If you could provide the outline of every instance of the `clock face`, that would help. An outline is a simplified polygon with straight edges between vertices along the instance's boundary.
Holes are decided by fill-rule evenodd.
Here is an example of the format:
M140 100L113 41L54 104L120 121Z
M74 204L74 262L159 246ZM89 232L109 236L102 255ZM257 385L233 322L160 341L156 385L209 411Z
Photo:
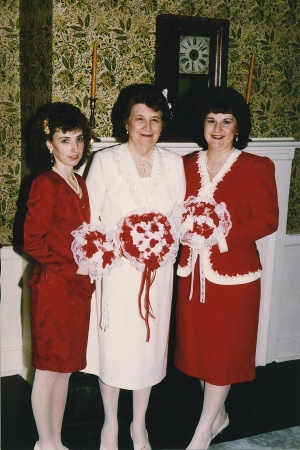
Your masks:
M208 74L209 70L209 52L210 38L206 37L196 36L180 36L179 59L179 73L186 74Z

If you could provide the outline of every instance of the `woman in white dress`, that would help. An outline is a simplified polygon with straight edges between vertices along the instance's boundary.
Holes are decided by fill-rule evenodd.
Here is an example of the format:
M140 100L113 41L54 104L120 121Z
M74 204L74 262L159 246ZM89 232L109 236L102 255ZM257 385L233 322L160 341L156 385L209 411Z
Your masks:
M151 388L165 377L166 371L173 279L173 262L157 269L154 281L150 289L150 298L153 318L149 317L150 338L147 342L145 322L139 312L138 299L141 282L141 272L131 265L129 260L122 256L123 265L113 268L110 274L103 277L100 290L100 282L98 284L91 315L89 343L87 355L88 365L84 371L98 375L105 413L105 419L101 434L101 450L115 450L118 446L118 424L117 413L120 388L133 390L133 418L130 430L134 448L146 450L151 449L146 428L145 419ZM117 230L119 222L133 211L142 208L169 216L174 206L183 200L185 192L185 179L182 158L173 152L155 146L169 118L169 109L166 99L156 86L145 84L133 84L122 90L113 108L112 114L113 134L122 144L105 149L95 154L87 175L87 184L91 205L92 221L100 220L108 230Z

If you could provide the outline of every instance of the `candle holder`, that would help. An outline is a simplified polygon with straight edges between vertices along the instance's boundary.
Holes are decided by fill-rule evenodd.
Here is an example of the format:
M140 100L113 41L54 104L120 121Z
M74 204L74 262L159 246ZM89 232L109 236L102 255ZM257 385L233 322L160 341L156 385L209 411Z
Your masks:
M96 98L90 98L90 111L91 109L90 118L90 125L92 133L92 142L99 142L102 140L99 138L95 137L94 133L95 123L95 116Z

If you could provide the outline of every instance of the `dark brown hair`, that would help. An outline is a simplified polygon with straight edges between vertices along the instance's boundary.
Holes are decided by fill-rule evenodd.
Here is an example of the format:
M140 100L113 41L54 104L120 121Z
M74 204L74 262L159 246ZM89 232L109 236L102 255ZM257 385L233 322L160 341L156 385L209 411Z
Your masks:
M251 128L251 117L249 107L243 96L232 87L213 87L208 89L198 105L198 112L195 116L195 140L205 151L207 148L207 144L204 137L204 122L207 114L212 113L216 114L220 113L224 114L229 113L233 115L237 121L238 137L234 139L233 143L234 147L241 150L245 148L249 141L249 136Z
M157 86L149 84L132 84L122 89L113 107L111 116L113 127L113 136L122 143L127 142L128 138L126 131L126 125L134 105L139 104L144 104L149 108L156 112L160 111L162 114L163 129L165 129L169 121L170 115L169 109L167 101L162 92Z
M37 174L51 169L52 165L50 152L46 145L46 141L52 141L54 133L59 129L63 132L81 130L83 134L84 144L84 148L82 157L78 164L74 167L75 170L81 167L86 160L89 154L91 142L91 132L88 120L78 107L66 102L54 102L46 104L39 108L34 116L27 125L25 155L27 164L33 173Z

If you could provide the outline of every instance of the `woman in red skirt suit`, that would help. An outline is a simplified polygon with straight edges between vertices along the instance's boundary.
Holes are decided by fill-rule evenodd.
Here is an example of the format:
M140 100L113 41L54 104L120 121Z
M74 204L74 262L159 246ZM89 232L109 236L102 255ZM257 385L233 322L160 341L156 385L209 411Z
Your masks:
M207 231L198 250L193 249L194 244L182 245L178 269L177 339L175 361L177 368L190 376L199 378L204 392L204 398L202 414L188 449L205 449L209 447L211 440L230 423L224 404L231 384L252 380L255 376L255 357L259 310L261 265L255 241L276 231L278 224L278 204L274 163L269 159L240 151L247 146L251 125L249 108L242 96L232 88L217 88L209 89L201 104L198 124L200 128L199 144L204 150L185 157L185 170L187 182L186 198L193 196L215 201L222 212L222 234L213 242L209 242Z
M32 342L32 361L36 370L32 393L32 405L39 437L34 450L66 450L61 441L61 428L67 395L69 378L71 373L85 368L91 297L94 287L88 276L88 269L79 269L73 258L71 247L73 239L71 232L84 222L90 222L90 209L88 195L84 180L72 171L83 164L88 154L91 136L87 120L78 108L67 103L58 102L43 106L36 115L32 124L29 159L34 168L35 173L42 172L33 181L30 192L24 230L24 251L36 260L36 265L28 284L31 290L30 310Z

